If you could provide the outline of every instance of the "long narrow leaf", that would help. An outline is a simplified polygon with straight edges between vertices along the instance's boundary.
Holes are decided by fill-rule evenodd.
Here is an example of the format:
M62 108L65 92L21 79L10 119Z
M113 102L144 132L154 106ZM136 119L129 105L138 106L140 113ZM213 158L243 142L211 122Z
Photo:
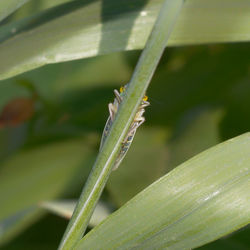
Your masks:
M0 21L1 21L6 17L16 10L28 1L30 0L1 0L0 3Z
M153 184L136 196L119 210L110 216L100 225L95 228L88 234L84 237L78 245L77 249L189 249L197 247L214 240L239 228L242 227L250 222L250 196L249 192L250 184L250 133L248 133L220 144L204 152L184 163Z
M72 180L76 183L82 181L89 171L86 167L91 159L93 158L93 148L90 147L83 136L81 139L70 140L44 145L31 149L23 150L1 164L0 185L0 202L1 206L0 213L0 220L5 219L44 200L52 199L68 191L68 186L72 185ZM82 177L77 181L76 177L77 174Z
M41 66L46 64L72 60L120 51L138 49L142 49L151 30L158 12L163 1L159 0L140 1L126 0L118 1L114 0L106 1L97 0L97 1L83 0L79 1L74 1L46 11L32 17L10 25L0 29L0 41L6 40L0 46L0 79L4 79ZM186 2L175 29L171 36L168 45L173 46L179 45L223 42L250 41L250 2L246 0L190 0Z
M48 211L56 214L67 219L70 219L72 215L77 202L76 200L60 200L58 201L47 201L40 203L40 206ZM92 216L90 221L89 224L90 227L93 227L97 225L107 217L111 212L111 210L106 203L100 201L97 205Z
M32 224L43 216L44 213L36 207L35 206L31 206L8 217L4 219L0 220L0 248L4 246L6 243L10 241L19 234L21 233Z

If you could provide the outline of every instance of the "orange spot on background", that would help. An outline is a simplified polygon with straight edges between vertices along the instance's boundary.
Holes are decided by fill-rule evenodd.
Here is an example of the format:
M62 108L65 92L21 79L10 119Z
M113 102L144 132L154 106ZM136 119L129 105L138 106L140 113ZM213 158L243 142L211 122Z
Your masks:
M12 100L7 104L5 105L1 113L0 114L0 128L2 127L13 126L17 126L22 123L30 119L34 113L34 108L35 110L34 104L34 100L30 98L31 99L25 98L17 98Z

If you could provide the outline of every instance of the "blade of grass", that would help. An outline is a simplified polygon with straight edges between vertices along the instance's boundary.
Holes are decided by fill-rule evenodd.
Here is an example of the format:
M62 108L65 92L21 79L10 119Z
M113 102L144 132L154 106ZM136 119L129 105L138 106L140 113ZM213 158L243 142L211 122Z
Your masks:
M108 5L105 12L100 15L102 8L102 0L75 0L51 9L45 10L16 22L13 22L0 28L0 68L0 79L5 79L24 72L47 64L73 60L120 51L139 49L143 48L146 40L151 30L163 0L125 0L121 1L113 0L106 1ZM169 39L168 46L192 45L197 44L225 42L237 42L250 40L250 0L188 0L185 5L174 30ZM142 4L145 4L142 9Z
M219 144L203 152L183 163L142 191L118 210L112 214L103 222L88 233L77 245L74 250L87 249L148 249L189 250L213 241L246 225L250 222L250 195L249 191L250 185L250 133L247 133ZM246 249L240 247L232 249Z
M6 244L11 241L18 235L25 231L28 227L38 220L43 216L44 212L39 209L35 206L31 206L14 214L6 218L0 220L0 248L3 249L6 247Z
M121 143L125 136L148 86L157 65L163 52L182 6L184 1L182 0L166 0L162 7L153 29L140 58L132 78L123 102L120 107L110 132L103 146L102 150L98 156L91 173L79 199L78 203L60 244L59 249L72 249L79 241L83 235L89 222L91 215L105 185L120 148Z
M0 3L0 21L1 21L9 15L20 7L28 1L30 0L1 0Z
M67 219L70 219L73 213L74 209L76 205L76 200L56 200L54 201L45 201L40 203L40 207L41 207L59 216L63 217ZM102 221L111 214L111 208L105 203L100 201L97 205L92 216L90 221L89 224L90 227L94 227L98 225Z

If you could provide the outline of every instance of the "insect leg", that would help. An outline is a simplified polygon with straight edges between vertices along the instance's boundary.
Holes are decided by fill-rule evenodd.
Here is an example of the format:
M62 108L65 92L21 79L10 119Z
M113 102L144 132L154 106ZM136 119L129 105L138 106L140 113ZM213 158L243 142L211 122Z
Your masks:
M121 97L119 92L118 92L115 88L114 93L118 102L119 105L122 101L122 97Z
M114 120L114 116L115 116L117 110L116 109L114 105L112 104L114 103L109 103L108 106L110 117L112 121Z
M138 122L137 128L143 123L145 122L145 118L143 117L139 117L141 118L137 120Z

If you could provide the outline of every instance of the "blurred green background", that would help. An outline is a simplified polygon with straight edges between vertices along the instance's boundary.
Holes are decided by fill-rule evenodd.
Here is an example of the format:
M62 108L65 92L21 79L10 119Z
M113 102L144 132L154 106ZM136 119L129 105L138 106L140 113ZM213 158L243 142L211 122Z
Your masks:
M48 213L37 205L43 201L57 199L77 199L97 154L102 131L108 116L108 103L114 101L113 89L128 83L141 51L130 51L117 53L86 59L50 65L1 81L0 88L0 200L1 207L0 218L0 237L2 237L2 249L56 249L67 224L67 220ZM145 112L146 121L136 134L134 142L120 168L112 174L101 199L113 209L118 208L144 188L179 164L202 151L220 142L248 131L250 126L250 62L249 57L250 45L246 43L167 48L156 71L147 93L151 104ZM249 249L249 229L244 229L233 235L202 247L201 249ZM27 9L22 9L9 18L14 20L24 16Z
M3 219L41 201L56 198L77 198L97 154L103 127L108 116L107 104L113 100L113 89L128 82L132 73L140 52L132 52L118 53L94 58L46 66L4 81L0 86L0 104L2 109L18 98L32 99L34 103L34 114L26 121L16 121L15 126L3 125L0 131L1 158L0 195ZM215 45L167 49L153 79L147 94L151 103L146 112L146 122L139 130L128 154L118 171L113 172L102 198L116 209L152 182L179 164L200 152L222 141L248 131L250 126L249 108L250 104L250 86L249 81L250 67L248 53L250 48L249 44ZM4 247L8 249L25 249L29 248L54 249L59 241L67 222L50 214L40 219L40 212L31 221L21 236ZM241 248L237 244L225 245L225 249L246 249L243 242ZM219 250L224 246L223 239L219 241ZM14 183L10 189L10 182ZM33 224L39 217L39 221Z

